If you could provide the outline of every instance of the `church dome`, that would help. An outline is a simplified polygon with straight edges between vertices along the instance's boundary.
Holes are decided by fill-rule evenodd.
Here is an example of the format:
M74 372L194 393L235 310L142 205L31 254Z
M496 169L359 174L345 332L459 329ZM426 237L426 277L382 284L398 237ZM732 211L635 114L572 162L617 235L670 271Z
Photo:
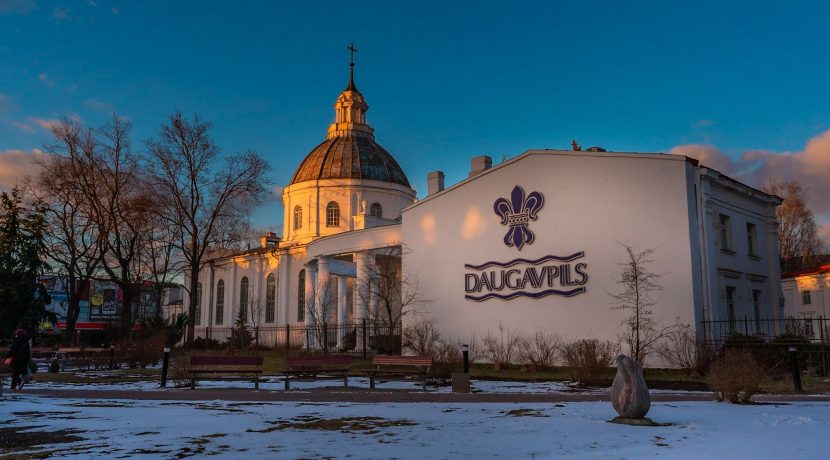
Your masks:
M346 134L341 136L332 137L326 140L313 149L300 164L292 179L291 184L312 180L325 179L353 179L374 180L395 183L406 187L410 187L407 177L392 155L381 146L371 137Z
M328 129L327 139L312 150L299 165L291 180L291 184L318 179L357 179L382 181L410 187L409 181L400 166L390 153L377 143L374 138L374 130L368 123L365 115L368 110L368 105L356 86L354 80L354 63L350 63L350 77L348 85L335 102L335 119Z

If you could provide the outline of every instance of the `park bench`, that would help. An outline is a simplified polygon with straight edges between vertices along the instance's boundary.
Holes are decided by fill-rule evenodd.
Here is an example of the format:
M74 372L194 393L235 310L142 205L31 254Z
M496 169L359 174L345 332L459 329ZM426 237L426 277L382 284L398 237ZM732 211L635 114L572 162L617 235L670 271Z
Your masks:
M371 364L376 367L366 371L370 378L370 388L375 389L375 382L378 377L382 377L386 380L408 380L413 377L421 379L423 389L425 392L427 380L432 364L432 357L426 356L403 356L375 355Z
M285 376L285 390L290 390L290 380L292 377L296 380L343 379L344 386L348 387L348 374L351 358L346 355L302 355L298 356L286 356L287 368L280 373Z
M189 366L189 373L191 380L191 389L195 389L197 380L253 380L255 389L259 389L259 385L260 377L262 373L263 357L259 356L236 356L198 355L190 357Z

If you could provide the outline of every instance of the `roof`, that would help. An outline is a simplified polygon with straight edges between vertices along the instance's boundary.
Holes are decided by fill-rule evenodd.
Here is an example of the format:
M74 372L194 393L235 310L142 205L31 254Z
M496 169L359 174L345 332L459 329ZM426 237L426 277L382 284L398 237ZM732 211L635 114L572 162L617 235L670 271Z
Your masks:
M392 155L376 142L372 137L352 135L347 135L327 139L312 150L300 164L292 178L291 184L312 180L327 179L351 179L374 180L393 183L408 187L410 184L404 172Z

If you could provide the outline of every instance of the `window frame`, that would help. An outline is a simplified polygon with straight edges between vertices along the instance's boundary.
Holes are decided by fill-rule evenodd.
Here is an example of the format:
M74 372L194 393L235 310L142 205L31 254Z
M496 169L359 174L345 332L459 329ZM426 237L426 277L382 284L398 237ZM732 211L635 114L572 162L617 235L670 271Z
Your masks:
M807 289L808 290L801 290L802 304L803 305L810 305L812 304L811 299L811 290Z
M240 281L239 309L238 314L242 316L247 323L249 292L250 284L249 280L247 276L243 276Z
M330 201L326 207L326 228L335 228L340 227L340 209L339 204L335 201Z
M725 252L734 254L731 231L731 216L719 212L719 217L718 224L720 232L719 237L720 235L721 250Z
M746 225L747 231L747 235L748 255L754 257L758 257L757 244L758 244L757 237L757 225L751 222L747 222Z
M215 313L214 322L215 325L222 325L224 318L224 297L225 285L224 280L221 279L217 281L217 285Z
M725 302L727 320L728 322L729 332L732 333L737 330L737 321L735 308L737 289L735 286L725 286L724 296Z
M382 218L383 216L383 206L378 202L374 202L370 205L369 210L369 215L373 217Z
M293 229L298 230L302 229L302 206L296 205L293 212Z
M265 315L265 323L274 323L276 319L276 282L274 273L269 273L266 279Z

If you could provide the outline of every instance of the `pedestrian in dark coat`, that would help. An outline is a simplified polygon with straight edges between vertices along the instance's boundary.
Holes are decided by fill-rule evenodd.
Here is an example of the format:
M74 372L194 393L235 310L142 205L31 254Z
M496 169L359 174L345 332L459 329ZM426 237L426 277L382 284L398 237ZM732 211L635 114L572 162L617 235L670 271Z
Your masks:
M30 346L24 329L16 329L13 341L6 355L6 362L10 359L12 363L8 364L13 370L11 386L12 390L19 389L18 385L22 386L22 377L27 374L30 358Z

